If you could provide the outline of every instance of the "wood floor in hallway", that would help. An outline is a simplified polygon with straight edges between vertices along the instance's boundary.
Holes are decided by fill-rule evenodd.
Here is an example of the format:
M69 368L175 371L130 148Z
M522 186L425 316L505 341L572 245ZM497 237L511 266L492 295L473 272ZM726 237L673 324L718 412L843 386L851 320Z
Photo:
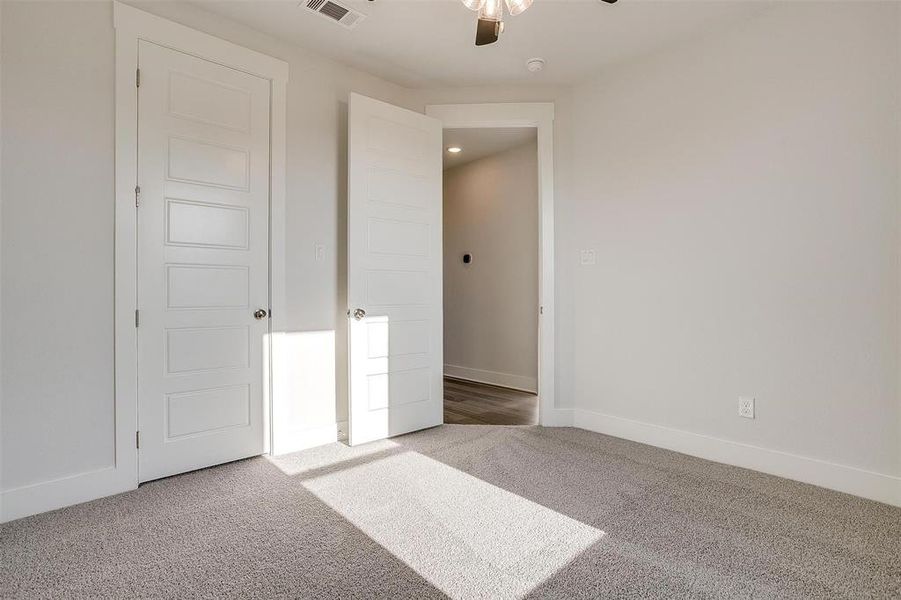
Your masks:
M449 424L525 425L535 425L538 421L538 398L535 394L501 387L449 378L444 378L444 423Z

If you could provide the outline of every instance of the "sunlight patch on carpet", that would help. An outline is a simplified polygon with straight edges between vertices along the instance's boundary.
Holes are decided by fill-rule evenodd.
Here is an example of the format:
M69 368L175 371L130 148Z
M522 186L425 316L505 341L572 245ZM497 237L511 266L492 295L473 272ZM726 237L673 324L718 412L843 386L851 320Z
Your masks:
M389 456L309 479L302 484L320 499L439 589L453 598L521 598L566 565L579 554L604 536L604 532L415 452L408 452Z
M299 475L325 469L335 468L339 465L363 462L370 457L404 449L399 444L387 439L359 446L350 447L342 443L334 443L312 448L299 452L277 456L266 455L266 459L281 470L284 474L292 476Z

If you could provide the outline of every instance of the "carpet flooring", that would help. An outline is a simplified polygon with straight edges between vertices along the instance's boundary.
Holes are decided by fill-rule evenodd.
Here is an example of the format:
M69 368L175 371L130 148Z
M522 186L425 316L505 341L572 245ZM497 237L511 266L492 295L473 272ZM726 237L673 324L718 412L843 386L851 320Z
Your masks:
M128 493L12 522L0 527L0 598L847 598L901 598L901 509L859 498L581 430L560 428L447 425L353 449L337 443L284 457L250 459L145 484Z

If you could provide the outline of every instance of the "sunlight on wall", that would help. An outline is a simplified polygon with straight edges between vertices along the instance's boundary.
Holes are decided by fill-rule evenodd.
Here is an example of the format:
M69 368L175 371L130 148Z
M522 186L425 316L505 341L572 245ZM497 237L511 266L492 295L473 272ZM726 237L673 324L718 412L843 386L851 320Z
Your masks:
M274 359L275 389L272 410L273 454L281 454L336 441L335 336L335 331L305 331L280 333L272 336L272 351Z
M388 455L309 478L303 485L333 509L451 598L506 598L523 597L604 536L603 532L418 453L371 444L353 450L375 453L388 451ZM316 459L309 459L308 466L316 463Z

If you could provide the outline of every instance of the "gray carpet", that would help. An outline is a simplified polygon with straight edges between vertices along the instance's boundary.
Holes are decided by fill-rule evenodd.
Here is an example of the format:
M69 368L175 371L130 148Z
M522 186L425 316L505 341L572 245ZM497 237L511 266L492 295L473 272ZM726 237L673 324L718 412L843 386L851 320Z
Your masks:
M0 527L0 597L9 598L631 598L719 597L726 598L901 598L901 509L822 489L579 430L451 425L353 449L336 444L276 459L256 458L150 483L133 492L13 522Z

